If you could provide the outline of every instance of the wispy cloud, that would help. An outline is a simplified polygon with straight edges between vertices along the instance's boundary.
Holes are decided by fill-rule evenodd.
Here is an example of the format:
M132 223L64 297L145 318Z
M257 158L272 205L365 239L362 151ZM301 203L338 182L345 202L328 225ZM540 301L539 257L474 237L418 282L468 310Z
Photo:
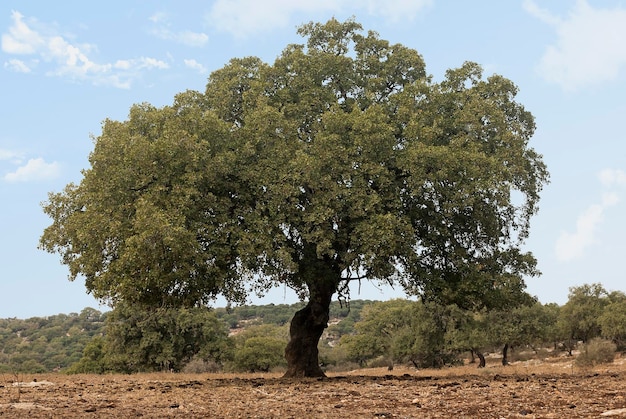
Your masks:
M622 186L626 186L626 174L623 170L617 169L605 169L600 172L599 177L601 182L605 187Z
M626 172L614 169L605 169L599 173L598 177L602 185L605 190L602 195L601 202L592 205L582 212L577 219L575 232L572 233L563 231L558 239L555 248L558 261L569 261L584 255L584 251L597 242L596 235L597 228L603 221L605 212L611 207L620 202L620 197L616 188L626 186Z
M173 32L165 28L158 28L151 31L153 35L165 40L169 40L185 45L195 47L201 47L205 45L209 39L207 34L194 32L190 31Z
M20 73L29 73L32 71L29 65L27 65L24 61L16 59L11 59L4 63L4 67L12 71Z
M6 33L2 35L1 50L8 54L34 56L33 62L43 62L49 65L46 71L47 75L60 77L76 81L87 81L97 85L107 85L122 88L129 88L134 80L140 76L142 70L168 68L168 63L152 58L136 58L128 60L121 60L114 64L110 63L99 63L90 58L90 54L96 50L95 46L87 44L78 44L70 42L63 37L53 33L42 33L36 29L37 21L33 19L27 20L20 12L12 11L12 18L13 23ZM32 66L21 60L11 59L5 63L5 68L20 72L32 72ZM127 63L123 66L117 64L121 62Z
M207 44L209 37L205 33L189 31L190 30L176 31L171 29L171 25L167 14L163 12L157 12L148 19L155 24L154 28L150 31L153 35L161 39L172 41L181 44L192 47L201 47Z
M616 79L626 66L626 9L619 7L611 9L594 8L588 4L586 0L578 0L565 18L554 15L547 10L541 8L532 0L525 0L523 6L526 11L554 28L557 38L554 44L547 47L537 67L538 72L548 81L559 85L565 90L571 91Z
M366 2L354 1L346 1L348 7L367 7L368 14L375 16L381 16L390 21L395 22L403 20L412 20L424 9L432 5L433 1L431 0L388 0L384 2L377 0L370 0Z
M22 154L18 152L11 150L4 149L0 149L0 161L7 160L20 161Z
M8 173L3 176L3 179L8 182L24 182L46 180L56 178L60 172L60 165L56 162L48 163L42 158L36 158L34 159L29 159L25 165L19 167L13 172Z
M119 60L112 66L116 69L126 70L135 69L139 70L144 69L166 69L170 66L163 61L152 58L145 57L141 57L137 59L125 60Z
M203 74L207 73L207 69L205 66L193 59L185 59L184 62L185 66L191 69L196 71L201 74Z
M261 2L256 0L216 0L213 5L208 15L209 24L218 30L231 33L234 37L243 38L259 32L271 30L277 27L284 27L289 24L291 16L300 13L336 13L345 12L355 14L365 12L371 15L381 16L390 21L411 20L426 7L432 4L432 0L388 0L384 2L373 0L303 0L299 1L285 0L270 0Z

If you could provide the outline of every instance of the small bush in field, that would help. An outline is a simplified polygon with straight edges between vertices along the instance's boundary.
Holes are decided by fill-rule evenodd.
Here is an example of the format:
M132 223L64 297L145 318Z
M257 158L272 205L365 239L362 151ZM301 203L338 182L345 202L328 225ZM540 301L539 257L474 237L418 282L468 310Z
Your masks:
M377 368L393 366L393 362L387 357L382 356L373 360L368 363L368 367L373 368Z
M207 361L197 357L195 357L183 367L183 373L190 373L194 374L203 373L214 373L219 371L220 367L215 361L211 360Z
M617 348L613 342L604 339L596 338L584 345L576 359L576 364L579 366L586 367L604 363L610 363L614 360Z

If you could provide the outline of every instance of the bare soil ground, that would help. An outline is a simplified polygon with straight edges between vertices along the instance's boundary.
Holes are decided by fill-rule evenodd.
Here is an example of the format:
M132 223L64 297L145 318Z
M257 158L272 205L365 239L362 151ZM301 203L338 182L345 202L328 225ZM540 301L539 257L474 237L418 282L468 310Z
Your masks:
M385 369L360 370L343 373L329 373L326 379L282 380L279 374L252 375L214 374L65 375L61 374L21 375L0 375L0 418L163 418L168 417L203 418L528 418L626 417L626 359L619 359L612 364L584 370L573 366L571 358L546 362L526 361L503 367L494 363L479 371L473 365L437 370L418 370L396 367L391 373Z

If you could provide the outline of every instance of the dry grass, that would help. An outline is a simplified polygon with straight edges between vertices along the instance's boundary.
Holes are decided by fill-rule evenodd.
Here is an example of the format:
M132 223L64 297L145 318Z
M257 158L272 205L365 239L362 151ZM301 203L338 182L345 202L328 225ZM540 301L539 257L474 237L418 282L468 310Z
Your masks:
M282 380L280 372L248 374L212 373L197 374L73 375L51 374L23 375L17 387L15 376L0 376L0 417L47 418L57 417L72 418L127 418L141 416L145 418L177 417L186 418L353 418L373 417L418 418L454 417L459 418L541 417L552 418L598 417L602 413L614 411L618 417L626 417L626 396L626 364L621 357L611 364L585 369L574 366L574 358L563 357L540 361L528 360L503 367L497 359L490 359L486 368L478 370L473 364L437 370L418 370L397 365L392 372L383 367L330 374L327 379ZM45 386L27 385L33 381L46 382Z

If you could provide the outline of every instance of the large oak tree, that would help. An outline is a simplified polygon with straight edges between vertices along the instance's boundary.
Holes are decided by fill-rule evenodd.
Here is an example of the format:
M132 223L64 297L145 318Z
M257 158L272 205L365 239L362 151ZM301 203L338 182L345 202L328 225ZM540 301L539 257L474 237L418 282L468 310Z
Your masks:
M272 65L253 57L234 59L210 76L204 93L189 91L177 95L172 105L160 108L145 104L133 106L127 121L105 120L81 182L51 194L43 209L53 220L39 241L42 249L59 253L72 278L83 275L89 293L113 305L120 301L151 306L204 305L220 294L234 302L243 302L249 292L262 292L276 285L287 285L309 302L291 320L291 339L285 351L288 364L287 376L321 376L316 345L327 323L332 296L347 294L349 282L364 279L401 286L410 294L467 307L480 307L501 289L523 287L523 276L537 274L533 256L520 250L548 174L540 156L528 145L535 127L532 115L514 100L518 89L512 82L496 74L484 80L479 65L470 62L448 71L442 81L436 83L426 72L423 59L415 50L380 39L375 32L364 33L358 22L329 20L326 24L308 23L299 29L307 44L287 46Z

